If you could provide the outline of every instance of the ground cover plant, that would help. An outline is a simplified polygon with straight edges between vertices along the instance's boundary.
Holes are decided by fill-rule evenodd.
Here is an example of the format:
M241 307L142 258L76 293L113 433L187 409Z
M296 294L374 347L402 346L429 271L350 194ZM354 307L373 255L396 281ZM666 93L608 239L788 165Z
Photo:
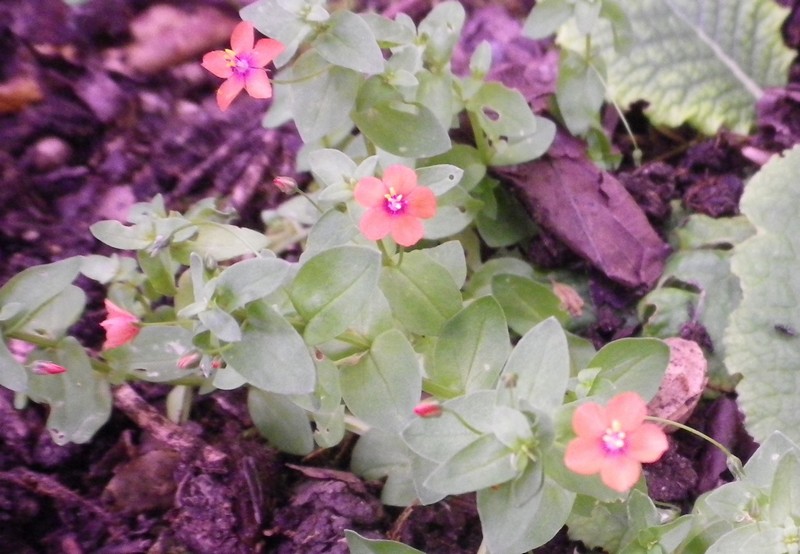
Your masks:
M653 0L631 7L606 0L556 0L485 7L465 2L342 5L312 0L255 0L235 14L216 4L50 3L50 25L25 27L25 2L9 10L6 40L18 63L9 69L3 107L6 174L34 187L33 198L69 213L55 235L82 219L86 238L68 253L60 246L30 264L19 245L51 240L17 214L5 222L8 262L0 297L0 379L2 397L0 538L17 551L163 552L555 552L587 547L612 552L796 552L800 541L800 469L795 258L796 101L791 82L794 12L770 0L703 3ZM68 22L79 31L74 39L50 44L42 36ZM103 27L112 8L130 13L130 30ZM103 59L80 63L97 44L108 44ZM91 144L102 123L107 137Z

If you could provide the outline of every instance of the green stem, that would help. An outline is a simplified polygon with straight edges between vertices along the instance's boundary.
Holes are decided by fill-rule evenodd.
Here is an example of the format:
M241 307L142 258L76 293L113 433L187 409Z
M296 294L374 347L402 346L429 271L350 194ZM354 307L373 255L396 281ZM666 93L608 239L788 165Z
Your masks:
M618 114L628 134L634 148L632 155L635 166L638 167L641 165L641 161L642 153L634 134L621 108L617 102L607 94L605 95ZM605 90L608 94L608 85L600 72L587 56L587 62L590 68L594 71Z
M311 196L304 191L298 189L298 193L302 196L317 209L320 214L324 214L324 210L315 202Z
M394 266L398 265L395 264L384 243L383 240L378 240L376 242L379 249L382 255L383 260L385 265Z
M345 428L350 431L359 435L364 435L370 429L369 425L360 419L352 415L346 414L344 417Z
M645 419L653 422L672 426L690 433L710 443L722 452L726 457L729 462L727 465L736 480L740 480L744 478L741 461L722 444L706 434L684 424L655 416L646 416Z
M469 120L478 149L481 155L481 159L487 163L491 156L491 147L480 125L475 113L469 110L467 112Z

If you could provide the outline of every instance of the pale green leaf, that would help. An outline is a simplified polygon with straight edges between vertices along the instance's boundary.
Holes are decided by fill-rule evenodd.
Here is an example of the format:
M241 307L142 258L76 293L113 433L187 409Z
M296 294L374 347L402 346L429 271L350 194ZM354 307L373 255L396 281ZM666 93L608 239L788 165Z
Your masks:
M248 328L244 332L241 341L229 345L222 353L223 359L254 386L264 390L281 394L305 394L314 391L316 374L314 363L308 348L302 338L287 320L270 308L256 303L248 307L248 311L251 315Z
M493 277L491 286L493 295L503 308L509 327L519 334L524 334L534 326L549 317L554 317L562 322L568 321L568 314L561 307L561 301L552 290L551 287L527 278L516 275L502 273Z
M504 483L498 487L487 488L479 491L477 497L478 509L485 538L491 552L504 553L522 553L547 543L563 526L569 514L576 494L562 488L549 479L545 479L538 492L521 503L515 497L514 490L520 479L531 479L534 475L536 465L530 464L521 478L511 482Z
M11 353L1 332L0 333L0 386L17 392L24 391L28 381L28 376L24 368Z
M471 443L442 464L428 477L424 484L435 491L453 495L476 491L502 483L513 479L517 472L511 460L513 451L498 441L493 435L484 435Z
M348 408L358 417L370 425L387 431L400 432L413 415L413 408L419 400L421 391L421 377L417 357L411 345L402 333L393 329L382 334L375 339L370 350L354 365L341 369L341 384L342 396Z
M800 191L796 185L800 173L800 147L796 147L781 157L774 157L747 184L740 208L757 230L757 234L736 247L731 262L732 271L739 277L743 296L738 308L731 314L730 323L725 333L726 365L731 372L740 372L743 378L737 387L739 405L745 414L748 430L759 443L775 430L781 431L795 442L800 441L800 416L797 393L800 388L800 337L794 335L800 327L800 235Z
M68 443L87 443L110 416L112 405L112 398L108 380L92 369L91 362L84 348L73 337L67 337L51 351L52 361L66 368L66 372L55 375L31 375L29 383L28 394L34 401L46 403L51 406L47 426L55 443L61 445Z
M446 128L438 121L433 113L424 104L404 102L400 100L391 100L376 103L359 109L352 114L352 119L367 138L380 148L394 155L406 157L424 157L440 154L449 149L451 144Z
M636 392L646 400L652 398L658 389L669 361L670 353L669 347L661 340L646 338L626 338L610 342L606 345L588 362L587 367L599 369L597 380L608 381L614 384L614 391L608 391L608 396L617 392L631 391ZM593 388L591 393L598 393Z
M134 377L145 381L156 382L166 382L186 376L187 370L178 368L178 362L180 358L191 351L192 339L192 332L182 327L171 325L151 325L143 327L139 333L133 341L121 347L104 352L104 357L114 369L114 375Z
M409 450L397 433L385 431L377 428L371 428L360 437L353 450L351 458L351 468L354 473L368 480L380 480L386 478L381 493L381 501L385 504L395 506L407 506L416 501L416 492L410 469L411 464L409 456Z
M764 88L786 85L787 70L796 53L783 44L780 29L789 11L770 0L742 0L734 2L726 0L642 0L623 4L633 29L632 46L626 54L614 53L613 39L608 22L601 20L592 36L592 45L597 46L603 59L608 60L608 84L611 97L623 107L643 98L649 103L647 112L655 124L677 127L686 122L711 135L724 126L734 131L746 133L753 124L755 102L762 97ZM570 49L580 52L585 48L585 39L574 29L560 34L560 43Z
M318 344L334 338L345 330L358 315L373 295L377 285L380 266L380 254L375 250L369 248L356 246L340 246L323 252L311 258L302 266L290 288L289 295L297 311L307 321L303 336L310 345Z
M404 544L389 540L367 539L350 530L345 530L345 535L350 554L424 554L423 552Z
M332 64L368 74L377 74L383 71L384 61L381 51L369 26L358 14L345 10L339 10L333 14L325 24L324 29L312 42L320 56Z
M443 327L435 348L432 364L427 368L430 382L426 384L426 389L431 391L434 386L439 396L445 395L450 397L476 390L493 388L504 363L511 349L507 327L502 309L494 298L487 296L472 303L447 322Z
M263 257L243 260L225 269L218 277L214 291L214 295L218 305L229 311L233 311L253 301L266 296L277 290L289 273L289 264L282 259Z
M306 412L288 399L285 395L277 394L261 390L255 387L249 387L247 402L249 413L254 424L261 434L274 446L284 452L295 455L306 455L312 451L314 444L311 427Z
M399 266L384 266L380 280L380 286L393 310L395 318L403 324L409 331L422 335L437 335L444 322L457 313L462 307L461 295L458 287L447 270L424 253L419 251L413 251L405 254Z
M190 254L196 253L205 259L224 261L248 254L256 254L268 244L266 236L260 232L232 225L206 221L195 222L198 233L194 240L186 241L173 245L171 251L175 258L183 264L188 266Z

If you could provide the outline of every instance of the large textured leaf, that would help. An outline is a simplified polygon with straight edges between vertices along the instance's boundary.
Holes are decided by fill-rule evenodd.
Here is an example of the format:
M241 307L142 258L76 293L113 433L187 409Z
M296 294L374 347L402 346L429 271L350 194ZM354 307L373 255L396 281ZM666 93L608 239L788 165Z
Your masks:
M623 106L643 98L650 103L648 112L654 123L674 126L687 122L708 134L714 134L722 125L738 132L747 132L753 121L755 100L761 97L764 88L784 85L787 80L787 69L795 53L782 44L780 27L788 12L772 0L642 0L622 3L631 21L633 32L633 45L625 54L615 53L608 24L593 36L593 43L600 47L604 59L608 60L608 83L611 96ZM585 45L584 38L575 31L564 30L559 39L563 45L573 50L582 51Z
M800 328L800 312L798 305L800 294L800 222L796 216L800 208L800 189L796 186L800 174L800 147L796 147L780 158L775 158L753 177L747 186L741 202L741 210L757 228L757 234L736 247L731 262L732 271L739 277L743 295L739 307L733 312L725 335L726 363L730 371L742 373L743 378L738 387L740 406L745 413L747 429L760 442L775 430L780 430L796 442L800 440L800 412L797 408L800 385L800 336L796 336L796 330Z

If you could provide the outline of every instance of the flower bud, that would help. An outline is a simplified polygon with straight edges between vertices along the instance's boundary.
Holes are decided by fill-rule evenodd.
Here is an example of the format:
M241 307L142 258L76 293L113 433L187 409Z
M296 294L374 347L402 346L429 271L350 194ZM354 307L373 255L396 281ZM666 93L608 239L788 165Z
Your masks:
M415 406L413 411L417 416L425 418L437 417L441 415L443 410L440 403L434 399L430 398L425 400L424 400Z
M287 194L291 194L295 192L298 188L296 180L290 177L286 176L278 176L274 178L273 183L282 193Z
M192 352L182 356L178 361L176 366L180 369L191 369L197 367L202 357L199 352Z
M41 375L55 375L63 373L67 371L66 368L51 361L38 360L34 363L31 369L34 374Z

